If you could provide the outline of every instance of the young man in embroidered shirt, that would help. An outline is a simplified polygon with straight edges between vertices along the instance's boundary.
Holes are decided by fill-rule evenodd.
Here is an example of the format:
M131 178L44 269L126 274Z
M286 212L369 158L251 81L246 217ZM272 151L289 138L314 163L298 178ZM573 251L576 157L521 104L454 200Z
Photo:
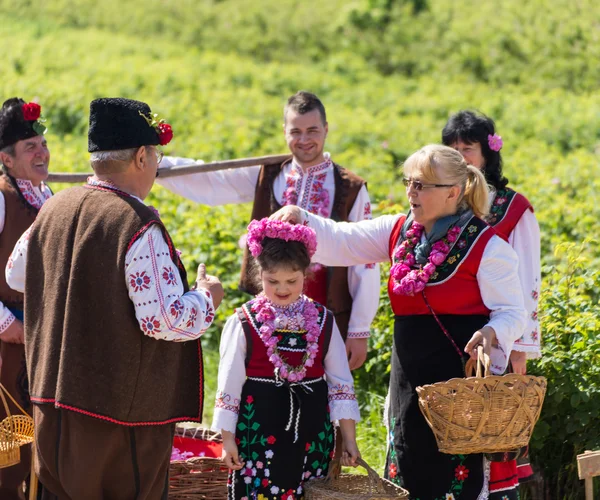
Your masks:
M142 202L152 188L162 153L156 147L167 143L173 134L168 124L154 122L148 104L127 99L114 98L93 100L90 109L89 149L95 175L83 186L66 189L51 199L12 252L13 266L7 274L8 285L25 293L25 341L36 434L36 463L44 489L61 498L100 500L104 498L166 498L174 425L178 421L201 421L203 397L202 353L199 338L210 325L224 292L216 277L207 276L203 264L199 268L195 286L190 291L184 266L157 212ZM60 232L61 238L49 237Z
M48 176L50 154L43 133L45 129L40 120L41 107L36 103L28 103L15 97L5 101L0 111L0 161L2 168L0 175L0 270L5 271L11 252L17 241L33 222L41 206L52 194L44 182ZM0 276L0 381L26 411L30 408L23 340L23 294L8 288L4 272ZM23 446L21 450L21 460L19 464L0 470L0 498L7 500L22 498L22 485L30 470L31 446ZM21 413L13 403L9 403L11 413ZM0 420L7 416L4 407L0 404Z
M196 202L211 205L253 202L252 219L257 220L269 216L284 205L299 205L310 212L339 221L358 221L371 218L371 207L365 181L332 161L324 149L328 126L325 109L318 97L308 92L300 91L289 98L284 109L284 136L292 157L280 164L209 172L177 177L159 178L158 183L174 192ZM379 264L373 264L344 267L326 267L318 264L311 267L311 276L305 287L305 294L334 311L336 322L345 341L351 369L359 368L366 360L370 327L378 308L380 281ZM252 258L245 247L240 287L253 295L258 291L248 278L249 264ZM160 166L169 166L190 163L190 159L166 157Z

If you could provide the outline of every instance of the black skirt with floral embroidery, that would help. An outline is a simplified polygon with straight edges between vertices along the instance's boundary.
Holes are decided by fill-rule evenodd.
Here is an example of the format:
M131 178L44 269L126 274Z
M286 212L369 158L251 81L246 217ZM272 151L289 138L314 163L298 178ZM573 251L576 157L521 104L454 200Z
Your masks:
M456 377L464 377L463 364L451 342L445 336L433 316L423 315L419 316L396 316L390 385L390 394L388 450L385 477L408 490L412 499L423 500L474 500L487 497L488 486L484 458L482 454L462 455L447 455L439 452L434 435L419 409L416 387L446 380ZM487 316L441 315L439 319L448 331L459 348L463 349L474 333L488 322Z
M306 379L303 384L275 385L273 379L258 380L249 378L244 385L236 433L236 440L241 459L245 464L244 468L230 474L228 489L228 500L273 499L295 500L303 498L303 485L308 480L326 475L334 447L334 430L330 418L328 406L328 386L324 379Z

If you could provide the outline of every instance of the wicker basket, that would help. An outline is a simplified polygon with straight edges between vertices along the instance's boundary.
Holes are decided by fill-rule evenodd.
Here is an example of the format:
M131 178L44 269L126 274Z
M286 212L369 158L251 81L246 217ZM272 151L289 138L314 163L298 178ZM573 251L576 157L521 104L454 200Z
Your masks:
M341 468L339 460L332 460L327 478L308 481L304 486L305 500L388 500L409 499L408 491L382 478L362 459L358 459L358 463L367 470L369 476L364 476L352 474L341 474Z
M7 416L0 422L0 468L10 467L20 462L20 446L27 444L32 443L34 439L34 429L33 420L14 399L2 384L0 384L0 396ZM11 415L5 395L7 395L22 413L22 415Z
M478 362L468 360L466 368L467 378L456 378L443 382L417 387L420 408L427 422L435 434L439 450L444 453L455 454L488 453L513 451L527 445L540 414L546 390L546 378L514 374L499 376L489 376L489 357L483 354L483 349L478 347ZM476 376L472 377L475 364L477 368ZM482 364L485 376L482 377Z
M170 463L169 500L227 500L228 469L224 467L220 458L202 457L193 457L186 460L177 460ZM222 443L221 435L208 429L199 427L189 428L191 427L176 426L176 436L206 441Z

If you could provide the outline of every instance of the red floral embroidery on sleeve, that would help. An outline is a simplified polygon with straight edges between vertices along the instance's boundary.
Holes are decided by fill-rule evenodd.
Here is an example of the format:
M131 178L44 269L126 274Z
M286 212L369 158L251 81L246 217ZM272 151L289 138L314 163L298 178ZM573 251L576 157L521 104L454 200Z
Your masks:
M173 286L177 285L177 279L175 274L172 268L170 266L168 267L163 267L163 271L162 276L165 281L168 285L173 285Z
M170 309L170 313L174 318L178 318L182 313L184 310L184 306L180 300L175 300L171 305Z
M189 328L193 328L196 322L197 318L197 309L193 306L190 311L190 315L186 325L188 329Z
M157 333L161 333L160 327L161 325L159 320L154 316L150 316L152 317L147 317L142 319L142 328L145 334L150 335L148 336L153 336Z
M146 289L146 290L150 289L151 279L145 271L141 271L130 275L130 285L134 290L134 292L140 292Z

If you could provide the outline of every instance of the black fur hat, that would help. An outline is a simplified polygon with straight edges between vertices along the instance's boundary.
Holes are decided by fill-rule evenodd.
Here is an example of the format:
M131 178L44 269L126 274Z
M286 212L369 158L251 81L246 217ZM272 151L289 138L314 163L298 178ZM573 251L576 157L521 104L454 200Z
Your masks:
M99 98L90 103L90 117L88 139L88 152L120 150L160 144L159 134L152 124L152 115L150 107L144 102L122 98Z
M21 98L14 97L9 99L4 102L0 111L0 150L12 145L19 141L40 135L45 131L45 127L37 121L40 115L41 107L34 103L27 103Z

